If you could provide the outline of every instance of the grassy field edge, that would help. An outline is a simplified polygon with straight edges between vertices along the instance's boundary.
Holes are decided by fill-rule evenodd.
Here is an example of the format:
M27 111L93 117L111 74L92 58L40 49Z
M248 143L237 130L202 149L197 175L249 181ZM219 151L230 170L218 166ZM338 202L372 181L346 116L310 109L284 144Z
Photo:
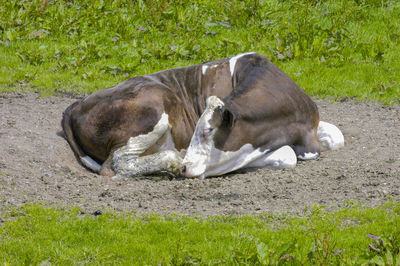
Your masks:
M132 213L98 212L91 214L85 214L78 208L58 208L35 204L28 204L22 207L9 209L2 213L0 228L0 263L5 265L24 264L74 264L78 263L101 264L172 264L176 265L207 264L318 264L360 264L397 265L400 261L400 203L388 202L376 208L369 208L349 203L348 207L332 212L325 211L322 207L314 206L298 216L270 214L236 217L217 216L205 217L195 217L172 215L137 215Z
M387 104L400 104L400 64L398 59L400 51L400 2L392 0L340 0L318 1L314 0L290 1L263 0L195 1L148 0L134 1L123 0L109 1L98 0L88 1L53 1L33 0L29 1L1 1L0 7L0 92L13 91L37 91L44 95L50 95L58 91L86 94L115 85L129 78L170 68L185 66L228 57L244 52L253 51L265 55L282 69L308 93L322 98L331 97L336 99L349 98L378 101Z

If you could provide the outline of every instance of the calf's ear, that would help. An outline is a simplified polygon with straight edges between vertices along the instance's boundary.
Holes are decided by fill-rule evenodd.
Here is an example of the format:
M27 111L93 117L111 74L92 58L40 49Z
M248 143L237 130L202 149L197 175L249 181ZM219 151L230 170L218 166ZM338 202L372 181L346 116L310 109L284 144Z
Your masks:
M214 111L212 115L212 117L210 121L210 125L214 128L219 128L222 122L223 118L223 108L221 107L217 107Z
M210 123L213 128L220 128L218 127L223 126L226 128L232 128L235 122L236 118L232 111L225 107L217 107L214 111Z
M232 111L225 107L222 113L222 120L221 124L227 128L231 128L233 127L236 120L236 118Z

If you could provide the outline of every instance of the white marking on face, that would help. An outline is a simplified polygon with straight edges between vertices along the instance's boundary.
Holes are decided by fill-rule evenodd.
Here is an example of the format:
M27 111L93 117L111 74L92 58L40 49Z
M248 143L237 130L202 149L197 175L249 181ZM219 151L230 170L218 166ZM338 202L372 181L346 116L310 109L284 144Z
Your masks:
M246 144L236 151L222 151L216 148L212 138L216 129L212 129L210 123L215 110L219 107L223 107L224 103L216 96L212 96L207 99L207 105L205 110L196 125L195 131L192 137L191 142L182 163L186 168L185 173L187 177L203 177L220 175L243 168L250 167L268 167L275 169L291 167L296 165L297 159L293 150L288 145L268 154L269 150L263 150L254 148L251 144Z
M187 168L191 176L200 176L205 170L209 160L209 156L213 145L212 140L213 131L210 124L212 117L216 108L225 106L224 104L217 96L211 96L207 98L206 104L206 108L196 124L196 127L189 146L183 161L183 163Z
M100 171L101 167L101 165L99 164L89 156L82 156L84 157L80 157L80 159L83 165L90 169L96 173L98 173Z
M318 138L320 142L321 146L321 151L331 150L335 150L340 148L344 146L344 137L341 131L334 125L326 122L320 121L317 132Z
M229 61L230 71L232 77L233 75L234 71L237 60L241 57L246 56L244 55L254 54L254 52L249 52L245 53L239 54L231 58Z
M299 155L298 158L302 160L312 160L318 158L319 154L318 153L314 153L308 152L310 153L305 152L307 153L304 153L304 157L303 155Z

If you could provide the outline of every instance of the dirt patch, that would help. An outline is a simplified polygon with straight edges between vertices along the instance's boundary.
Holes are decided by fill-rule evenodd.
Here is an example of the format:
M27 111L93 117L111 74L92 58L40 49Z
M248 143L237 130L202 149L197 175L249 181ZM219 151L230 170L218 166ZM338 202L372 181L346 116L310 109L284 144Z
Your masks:
M90 173L77 162L66 141L57 134L61 131L60 122L62 113L75 99L64 97L52 97L40 98L38 94L27 94L9 93L0 95L0 209L32 202L42 202L52 205L78 206L87 213L93 213L104 209L142 213L173 213L189 215L242 214L251 214L265 212L294 213L303 211L306 206L311 206L315 203L326 206L330 209L346 206L351 201L356 201L369 206L375 206L391 198L395 200L400 200L400 106L391 107L351 101L332 103L316 99L322 120L333 123L341 129L345 137L345 147L337 151L326 151L318 160L299 163L294 169L275 171L260 169L256 171L231 174L221 177L202 180L170 180L163 178L136 180L132 179L115 181Z

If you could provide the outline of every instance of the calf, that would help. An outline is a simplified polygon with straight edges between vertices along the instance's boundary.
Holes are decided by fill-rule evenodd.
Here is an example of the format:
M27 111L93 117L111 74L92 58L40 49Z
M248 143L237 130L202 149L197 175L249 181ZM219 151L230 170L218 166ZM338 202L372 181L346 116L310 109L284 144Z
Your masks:
M70 146L81 162L90 169L103 175L119 177L130 177L163 172L190 177L203 177L222 174L246 167L266 167L279 168L290 167L296 164L296 157L304 160L317 158L321 149L321 140L324 148L334 148L343 145L343 137L338 129L332 125L320 122L316 105L290 78L264 57L254 53L246 53L230 58L187 67L167 70L149 75L134 77L114 87L96 92L68 107L63 115L62 126Z

